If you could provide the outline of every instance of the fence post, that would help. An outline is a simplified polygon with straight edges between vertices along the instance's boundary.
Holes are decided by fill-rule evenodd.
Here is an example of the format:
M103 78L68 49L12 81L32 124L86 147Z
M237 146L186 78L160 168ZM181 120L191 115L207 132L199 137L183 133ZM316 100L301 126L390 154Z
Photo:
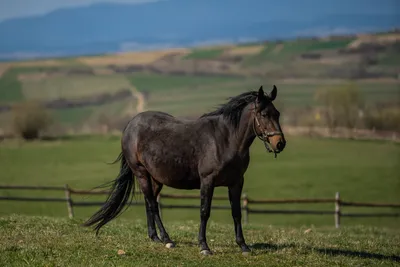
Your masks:
M246 194L243 194L243 201L244 217L244 224L248 224L249 209L248 208L248 198Z
M65 184L65 197L67 205L68 215L71 220L74 216L73 211L73 205L71 197L71 193L69 188L67 184Z
M340 196L339 192L336 192L335 199L335 211L334 215L335 223L335 227L338 228L340 227L340 218L341 214L340 207Z
M162 205L160 199L161 198L161 194L159 193L157 197L158 208L159 210L160 219L162 219Z

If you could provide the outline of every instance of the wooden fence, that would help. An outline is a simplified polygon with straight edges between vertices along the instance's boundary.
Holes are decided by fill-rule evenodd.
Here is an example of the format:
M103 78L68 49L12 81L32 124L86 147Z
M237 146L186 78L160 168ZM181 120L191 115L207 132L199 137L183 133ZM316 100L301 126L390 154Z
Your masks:
M241 197L244 223L249 223L249 214L280 214L329 215L333 215L336 229L340 227L340 221L341 217L400 217L400 204L378 203L353 202L341 200L339 192L337 192L334 198L298 199L281 199L277 200L269 199L252 199L245 194ZM65 198L37 197L24 197L0 196L0 200L12 201L41 202L62 202L66 203L69 218L74 218L74 207L85 206L100 206L105 202L80 202L72 200L72 195L105 195L110 192L106 190L81 190L73 189L66 185L64 187L46 186L14 186L9 185L5 186L0 186L0 189L7 190L36 190L59 191L64 191ZM329 210L287 210L265 209L256 209L250 206L265 204L315 204L318 203L332 203L335 209ZM163 204L161 199L200 199L199 195L187 195L165 194L160 194L158 199L160 214L163 209L199 209L199 205L181 205ZM396 208L395 212L363 213L343 213L341 209L343 206L385 208ZM214 196L212 200L225 200L229 201L229 197L218 196ZM230 206L212 206L212 209L230 209ZM132 202L128 205L144 205L144 202Z

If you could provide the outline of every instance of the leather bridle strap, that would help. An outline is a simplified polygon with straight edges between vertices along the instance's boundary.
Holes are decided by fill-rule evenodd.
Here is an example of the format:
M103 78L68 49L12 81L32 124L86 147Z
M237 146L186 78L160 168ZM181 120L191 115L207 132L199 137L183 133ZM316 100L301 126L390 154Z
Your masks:
M283 136L283 133L280 131L276 131L268 132L265 128L267 127L262 127L257 117L257 113L255 110L254 115L253 130L255 135L261 140L263 141L265 147L269 153L274 152L275 154L275 159L277 155L275 152L271 147L271 145L269 141L269 137L276 136L274 135L279 135ZM261 133L261 136L257 134L257 132L255 128L255 124L257 124L257 126Z

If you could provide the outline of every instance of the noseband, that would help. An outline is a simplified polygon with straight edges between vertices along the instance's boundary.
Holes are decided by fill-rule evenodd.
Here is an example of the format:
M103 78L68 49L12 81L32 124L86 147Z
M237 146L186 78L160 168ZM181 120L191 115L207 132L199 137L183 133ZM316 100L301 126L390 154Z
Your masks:
M277 153L273 150L269 141L269 137L276 136L274 135L279 135L283 136L283 133L280 131L276 131L268 132L266 129L266 127L262 127L257 117L257 113L255 110L254 115L253 130L255 135L261 140L263 141L265 147L269 153L274 152L275 156L275 158L277 157ZM257 134L257 132L255 128L255 124L257 124L257 126L261 133L261 136Z

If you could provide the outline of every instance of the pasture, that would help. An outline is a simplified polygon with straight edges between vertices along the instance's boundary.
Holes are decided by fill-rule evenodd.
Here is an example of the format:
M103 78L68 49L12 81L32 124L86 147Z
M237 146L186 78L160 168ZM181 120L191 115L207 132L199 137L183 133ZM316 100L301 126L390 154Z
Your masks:
M381 103L390 105L399 103L400 86L397 78L398 54L397 46L389 45L382 51L377 51L371 62L367 60L370 55L360 52L343 54L342 50L350 47L355 48L364 42L380 42L380 38L387 38L378 34L366 40L361 37L303 39L197 47L186 49L173 49L78 57L28 61L24 62L6 62L0 64L0 104L7 105L20 101L36 99L47 101L61 98L70 99L85 98L129 88L136 92L133 88L137 89L145 101L137 101L137 94L128 101L121 101L117 103L53 110L54 119L69 128L79 129L85 124L95 129L103 116L109 114L120 119L126 115L134 113L134 105L139 103L146 110L159 110L179 116L192 117L212 110L226 98L247 90L255 90L262 84L267 87L276 84L279 90L278 103L287 110L284 114L290 114L289 109L301 110L320 105L314 97L316 91L324 87L347 85L349 81L357 84L368 105ZM0 129L6 132L11 132L11 112L2 112L0 116ZM305 125L306 118L300 122Z
M335 86L346 85L346 81L323 82L319 81L293 82L278 80L252 79L242 79L238 81L227 81L223 83L204 85L204 82L195 86L178 86L168 89L164 89L161 83L153 86L148 98L147 105L147 109L152 109L161 110L176 115L183 115L188 112L192 115L197 115L212 110L218 105L224 102L226 98L236 95L248 90L256 90L260 84L264 84L265 88L272 88L272 84L276 84L279 91L277 101L288 108L301 108L318 105L314 98L315 93L319 89ZM367 103L392 102L398 101L398 97L400 96L399 83L388 83L384 84L371 82L361 82L357 84ZM138 86L138 90L140 91L147 86Z
M61 98L70 99L75 99L103 93L108 93L112 94L120 90L130 88L130 84L126 77L121 75L100 75L98 76L66 77L51 77L44 79L40 79L36 80L33 78L22 81L23 94L25 99L46 100L53 100Z
M97 239L91 230L79 226L81 220L69 220L64 218L34 217L12 215L0 217L0 266L152 266L316 266L397 266L400 260L400 233L398 229L354 226L338 230L330 227L280 227L264 225L260 226L244 226L244 233L253 252L248 256L242 256L234 240L233 226L229 224L210 222L209 227L209 235L210 245L216 254L209 257L201 256L197 244L197 235L198 225L197 221L187 221L168 223L170 232L177 244L176 248L168 249L161 245L149 242L146 233L145 220L136 221L121 219L113 223L113 227L106 227Z
M333 198L335 193L339 191L343 200L371 202L400 202L399 192L400 186L398 176L400 169L400 145L389 142L382 142L323 139L312 139L288 136L287 149L275 159L271 154L266 153L262 143L256 139L251 149L251 159L249 168L245 176L244 192L253 198L273 199L292 198ZM81 137L44 142L26 142L8 141L0 144L0 185L49 185L60 186L67 184L74 189L91 189L116 177L119 165L107 165L116 158L120 150L120 137L99 137ZM265 215L251 214L250 223L256 225L290 226L295 227L313 225L317 227L333 226L333 215L320 216L314 215ZM67 217L66 203L33 203L0 201L0 215L5 216L16 212L21 214L63 217ZM342 218L343 227L360 224L374 226L397 227L400 222L399 218ZM175 210L163 210L163 217L166 225L185 220L199 220L199 210ZM281 209L299 209L334 210L333 203L308 205L304 204L268 205L266 208ZM1 190L1 196L45 196L62 197L59 192L38 192ZM135 206L130 208L120 217L128 219L145 219L145 206ZM212 210L210 220L219 223L231 223L230 210ZM75 217L79 219L87 218L98 207L79 207L75 209ZM362 212L395 211L395 209L380 209L343 207L344 212ZM85 201L104 200L105 196L73 196L74 201ZM174 203L199 205L200 201L196 200L163 200L163 204ZM189 191L166 188L161 192L180 194L199 194L198 190ZM216 188L215 195L227 195L227 188ZM215 201L213 205L229 205L228 201ZM132 201L143 201L143 196L139 194Z

